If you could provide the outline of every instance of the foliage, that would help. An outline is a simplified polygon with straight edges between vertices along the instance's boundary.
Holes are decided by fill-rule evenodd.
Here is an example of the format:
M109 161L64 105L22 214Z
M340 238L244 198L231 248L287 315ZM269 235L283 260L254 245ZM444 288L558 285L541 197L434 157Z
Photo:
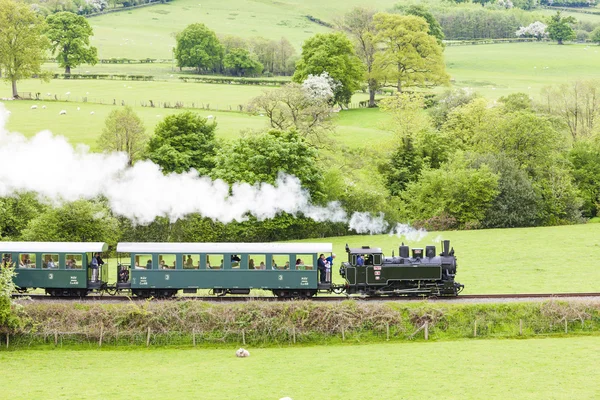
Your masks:
M436 38L439 45L443 47L443 41L445 37L443 30L439 23L433 15L422 5L411 5L404 11L406 15L411 15L420 17L426 20L429 27L428 34Z
M349 103L354 91L359 88L359 84L363 76L363 69L359 59L355 54L354 47L348 38L340 32L325 34L318 34L305 41L302 48L302 55L296 66L296 70L292 78L294 82L300 83L307 79L309 75L319 75L326 71L339 85L335 90L334 99L334 103L345 105Z
M318 162L318 151L293 130L283 131L271 130L265 134L251 135L237 139L219 152L216 158L216 165L211 176L215 178L220 178L231 184L238 182L246 182L250 184L255 184L263 182L274 184L281 172L296 176L311 195L314 201L318 201L323 198L322 175L322 170Z
M375 27L378 31L377 38L383 47L382 51L375 56L375 64L395 85L400 93L406 87L417 86L426 87L449 83L449 77L446 72L442 54L442 47L437 43L436 38L428 34L429 27L426 21L421 17L379 13L374 16Z
M0 198L0 239L18 241L20 238L23 230L32 219L45 210L46 206L39 201L34 193L20 193L13 197L8 197Z
M16 82L41 73L41 66L44 62L45 52L49 45L48 39L42 35L45 28L45 23L42 17L36 15L26 4L11 0L0 0L0 66L3 71L3 78L7 81L12 83L12 94L14 98L18 97Z
M223 59L223 66L233 74L239 76L251 76L260 74L264 68L262 64L253 57L246 49L239 48L235 48L228 51L228 52Z
M221 60L223 53L223 49L214 32L209 29L203 24L195 23L188 26L176 36L177 45L174 51L178 67L194 67L199 74L202 71L214 71L218 66Z
M539 105L542 111L550 115L557 116L567 127L574 141L590 137L594 133L598 131L597 116L600 112L600 81L594 80L588 81L577 81L557 86L549 86L542 89L541 95L542 99Z
M130 106L126 106L122 109L113 109L105 120L105 126L101 135L98 140L98 145L101 150L111 152L117 151L126 153L128 157L128 164L133 166L133 162L140 158L145 148L148 137L143 122Z
M533 102L531 98L525 93L512 93L507 96L500 97L498 100L503 105L506 112L529 111L533 111Z
M526 27L521 27L516 31L515 35L518 37L534 37L539 41L548 36L547 25L539 21L535 21Z
M214 166L214 157L216 153L217 145L215 139L216 122L210 123L198 114L189 111L168 116L155 127L155 135L148 141L147 157L155 163L161 166L164 173L176 172L180 173L194 169L201 175L208 175Z
M464 228L474 228L480 225L498 192L498 175L494 174L487 165L482 165L476 169L468 166L464 157L459 154L451 161L445 164L439 169L424 169L418 182L409 183L402 195L413 221L425 220L435 216L445 216L456 219L457 227Z
M302 87L309 99L316 101L324 101L328 102L333 99L335 90L337 86L336 82L329 76L327 72L324 72L319 75L310 75L302 83Z
M260 37L249 39L249 47L256 56L258 60L264 67L265 71L273 74L284 75L291 75L294 71L294 58L296 51L294 47L287 38L282 37L278 40L271 40Z
M51 43L52 54L56 53L58 64L65 69L65 74L70 74L72 68L84 63L95 65L98 60L96 47L90 46L90 37L94 33L86 18L77 15L70 12L61 12L49 16L46 21L48 26L46 34Z
M600 26L598 27L596 27L591 33L589 37L589 39L594 43L598 43L600 46Z
M574 144L573 148L569 151L569 160L572 165L572 172L575 183L583 200L582 213L584 217L591 218L599 215L598 211L600 206L600 143L596 140L583 140Z
M356 53L364 66L364 79L367 83L369 92L369 107L375 107L375 92L381 86L381 81L380 71L375 68L375 54L379 51L376 36L376 31L373 19L375 11L364 8L356 7L342 17L342 19L337 22L338 28L343 31L351 38L354 43Z
M390 193L395 196L400 195L406 188L409 183L417 181L420 177L420 173L423 167L423 160L421 155L414 146L414 139L410 136L406 137L402 137L400 144L392 154L388 162L381 165L380 172L385 176L387 185Z
M576 38L575 30L570 26L576 23L575 17L570 16L562 17L560 11L556 11L558 12L550 18L547 29L548 35L552 40L556 40L560 46L565 41L571 40Z
M12 300L12 293L14 293L16 288L13 282L13 277L16 275L14 269L3 264L0 267L0 332L9 333L18 329L22 324L21 318L20 318L15 305Z
M310 91L295 83L290 83L278 89L266 91L260 96L253 99L250 104L250 109L265 115L271 128L282 130L296 129L298 133L316 143L325 142L324 133L332 129L331 119L332 111L329 98L321 98L313 96Z
M434 102L434 106L428 110L433 120L434 126L439 129L447 120L449 114L456 108L469 103L477 97L476 93L466 88L460 88L456 89L445 90L444 92L436 97Z
M109 207L100 201L77 200L55 208L50 208L30 221L22 236L24 240L29 241L87 242L104 242L115 246L119 235L119 227L117 219L112 215Z

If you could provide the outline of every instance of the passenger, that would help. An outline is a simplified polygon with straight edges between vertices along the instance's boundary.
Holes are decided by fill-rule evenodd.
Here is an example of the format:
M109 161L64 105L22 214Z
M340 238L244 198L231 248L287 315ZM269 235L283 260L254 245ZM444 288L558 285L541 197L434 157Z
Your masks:
M99 267L102 267L100 266L104 265L104 261L102 260L101 255L100 253L96 253L95 257L96 257Z
M326 282L326 271L325 258L324 254L320 254L317 264L318 270L319 270L320 280L321 284Z
M266 270L266 266L264 262L261 261L260 265L259 266L259 270Z
M164 260L165 259L161 259L159 262L159 269L168 269L168 268Z
M326 265L327 269L326 274L326 278L327 282L331 282L331 271L333 267L333 262L336 256L335 252L334 254L333 252L332 255L326 258Z
M286 261L284 267L285 270L289 270L290 268L290 262L288 261Z
M190 269L194 269L193 260L191 256L192 255L188 255L185 264L185 268Z
M357 256L356 265L359 266L363 266L364 264L364 260L362 256L363 255L359 255Z
M296 266L301 265L302 264L302 260L301 259L297 259L296 262Z
M220 264L219 269L223 269L223 260L222 258Z
M278 267L274 259L272 259L272 270L274 270L278 269Z
M231 261L234 262L240 262L241 260L241 258L237 255L232 255L231 257Z
M97 258L94 256L91 258L90 267L92 271L91 281L93 282L97 282L98 280L98 275L99 267Z
M145 267L141 267L139 264L139 262L136 262L135 265L135 267L133 268L138 269L146 269Z
M19 260L19 268L26 268L24 261L21 257Z
M150 258L147 262L146 267L146 269L152 269L152 261Z
M171 268L172 269L176 269L176 259L175 261L174 259L173 264Z
M250 259L249 262L249 269L254 270L255 268L254 259Z
M47 263L47 267L48 269L52 269L56 268L56 267L52 258L50 258Z

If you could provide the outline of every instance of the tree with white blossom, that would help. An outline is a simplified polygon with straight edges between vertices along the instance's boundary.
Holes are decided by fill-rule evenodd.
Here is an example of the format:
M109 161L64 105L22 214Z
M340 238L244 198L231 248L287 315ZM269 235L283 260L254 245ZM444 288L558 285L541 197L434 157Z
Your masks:
M302 87L309 99L316 100L323 100L328 102L333 99L335 91L341 83L335 81L327 72L324 72L319 75L315 75L309 74L307 78L302 83Z
M538 41L544 38L548 37L547 29L547 25L539 21L536 21L526 27L520 27L520 29L516 31L516 37L535 37Z

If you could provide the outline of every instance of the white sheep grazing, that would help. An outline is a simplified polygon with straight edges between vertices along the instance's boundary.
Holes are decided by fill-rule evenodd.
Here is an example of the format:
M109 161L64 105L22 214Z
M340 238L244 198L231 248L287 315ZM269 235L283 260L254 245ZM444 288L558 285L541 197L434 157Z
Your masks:
M42 109L46 109L46 106L44 105L43 104Z
M37 105L33 105L29 108L33 109L37 109L39 107Z
M80 111L80 107L77 107L77 111Z
M59 113L59 115L64 115L68 112L65 110L61 110Z
M278 400L292 400L292 398L290 397L284 397L280 399Z
M91 110L90 115L94 115L94 111L92 111Z
M207 115L207 119L213 119L214 118L213 115L209 115L208 117Z
M70 92L67 92L64 94L69 95L70 95Z
M246 350L242 348L241 348L236 351L236 356L239 357L249 357L250 355L249 351Z

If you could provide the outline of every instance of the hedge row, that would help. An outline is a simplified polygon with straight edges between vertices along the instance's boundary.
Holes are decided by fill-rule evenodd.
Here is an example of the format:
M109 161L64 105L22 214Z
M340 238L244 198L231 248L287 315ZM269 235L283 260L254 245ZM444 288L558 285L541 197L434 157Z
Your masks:
M377 303L349 300L338 303L319 303L310 301L226 303L208 303L200 301L154 301L119 304L62 302L58 303L25 303L20 312L23 323L19 329L10 333L10 343L14 346L47 343L162 345L205 345L226 344L275 345L299 343L356 342L375 341L438 340L479 337L529 337L543 335L588 334L600 330L600 303L552 301L540 303L471 304L455 305L448 303Z
M138 75L116 74L54 74L53 77L55 79L88 79L111 80L123 80L146 81L154 81L154 75Z
M226 84L254 85L269 86L280 86L289 82L287 81L272 79L259 79L243 78L221 77L206 77L208 76L193 77L183 76L178 78L184 82L192 81L191 82L203 83Z

